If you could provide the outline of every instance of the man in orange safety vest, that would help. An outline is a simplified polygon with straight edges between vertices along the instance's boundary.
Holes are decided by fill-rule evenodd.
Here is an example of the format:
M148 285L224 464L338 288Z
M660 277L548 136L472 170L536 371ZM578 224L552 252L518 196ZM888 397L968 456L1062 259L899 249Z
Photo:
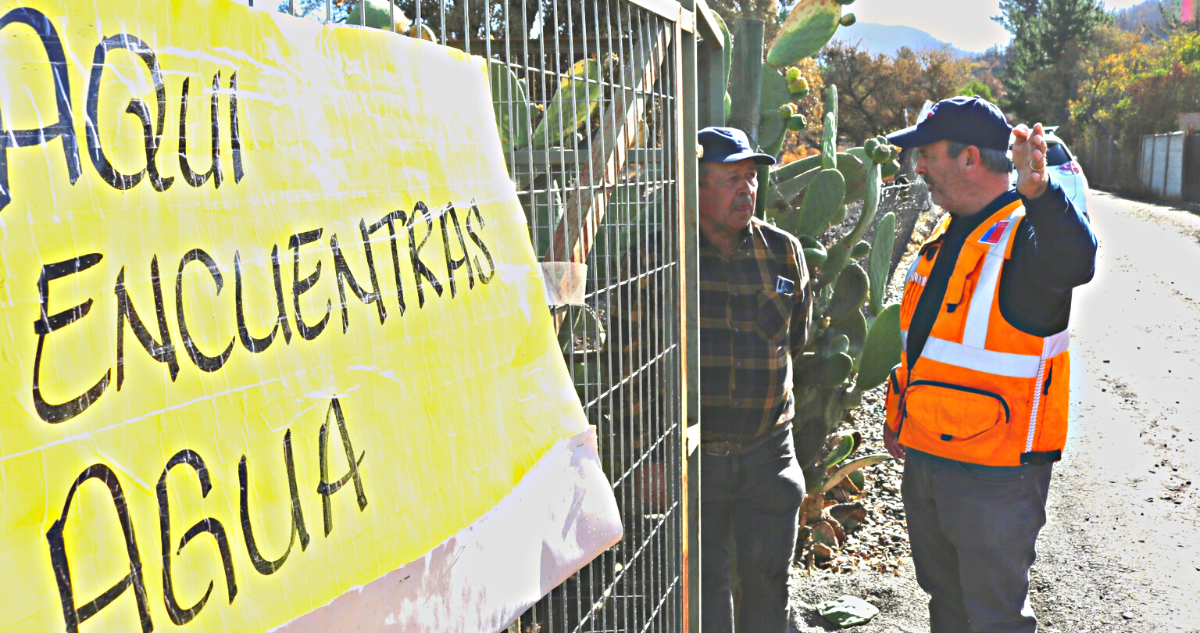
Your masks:
M998 107L977 97L957 97L939 102L919 124L887 136L891 143L918 151L917 172L929 187L933 201L949 214L936 228L907 274L901 309L902 357L888 380L885 444L892 456L906 460L902 493L918 582L929 595L930 622L933 633L1032 633L1038 627L1027 596L1037 536L1045 521L1045 506L1053 463L1060 459L1067 432L1070 365L1068 323L1073 289L1092 279L1097 244L1087 219L1077 211L1046 171L1046 146L1041 125L1010 127ZM1009 184L1013 163L1018 173L1015 188ZM1006 154L1012 135L1012 161Z

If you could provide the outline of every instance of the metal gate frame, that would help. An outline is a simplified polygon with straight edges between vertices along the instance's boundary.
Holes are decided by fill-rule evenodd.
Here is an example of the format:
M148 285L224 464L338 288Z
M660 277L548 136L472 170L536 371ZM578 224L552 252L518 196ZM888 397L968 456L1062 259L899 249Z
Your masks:
M508 631L697 631L698 576L694 557L696 535L688 533L687 455L691 437L698 441L698 345L697 283L698 248L696 134L699 124L723 121L723 86L712 80L705 96L697 95L697 67L724 81L718 60L725 42L703 0L420 0L396 0L390 11L391 30L396 31L398 7L410 7L409 19L432 27L437 42L503 64L523 81L530 101L547 105L556 86L583 82L600 93L598 108L589 115L582 139L577 133L555 147L506 146L507 166L530 219L530 233L548 281L570 295L571 282L584 282L583 298L554 308L566 359L590 421L596 426L607 472L616 492L626 534L622 542L558 587L509 627ZM583 79L571 65L590 58L601 65L615 53L619 71ZM632 311L658 324L650 337L631 330L622 319ZM319 8L312 0L282 0L280 10L295 15L297 3ZM510 125L516 104L510 90L502 107ZM324 0L324 20L334 17L334 2ZM472 26L473 6L489 17ZM524 11L532 4L538 7L535 26ZM367 11L359 11L358 26L366 26ZM573 92L569 112L582 105Z

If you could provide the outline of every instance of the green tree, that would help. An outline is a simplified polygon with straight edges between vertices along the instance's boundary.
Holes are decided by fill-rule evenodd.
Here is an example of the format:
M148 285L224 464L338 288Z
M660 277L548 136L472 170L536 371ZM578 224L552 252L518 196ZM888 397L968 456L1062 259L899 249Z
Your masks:
M1001 14L993 19L1001 24L1013 37L1002 82L1006 91L1005 107L1023 120L1060 124L1068 119L1068 103L1077 91L1079 78L1074 71L1088 37L1095 28L1111 21L1111 16L1104 11L1099 0L1000 0Z
M708 3L709 7L720 15L732 31L734 19L741 17L756 18L764 21L764 45L769 46L774 39L782 22L786 18L787 10L783 8L778 0L713 0ZM794 0L787 3L788 7L795 3Z
M938 100L954 96L970 79L971 63L945 49L914 51L904 46L893 56L881 54L873 55L854 44L831 41L819 55L824 83L838 85L840 106L839 133L843 138L856 142L903 128L912 122L926 100Z
M990 87L981 81L976 79L971 79L964 87L959 90L958 94L962 96L978 96L988 101L995 101Z
M1180 31L1168 38L1148 43L1137 42L1135 35L1098 30L1097 42L1108 42L1089 54L1089 63L1081 78L1079 91L1070 105L1073 119L1079 126L1094 128L1104 134L1117 138L1126 148L1136 148L1141 135L1176 130L1180 113L1200 111L1200 35L1192 32Z

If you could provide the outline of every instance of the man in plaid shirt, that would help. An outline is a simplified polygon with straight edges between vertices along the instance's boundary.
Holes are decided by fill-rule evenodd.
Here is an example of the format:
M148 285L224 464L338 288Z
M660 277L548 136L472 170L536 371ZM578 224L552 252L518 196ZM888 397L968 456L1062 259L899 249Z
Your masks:
M794 416L793 359L802 352L811 316L811 288L801 246L795 237L754 217L758 165L775 164L773 156L754 152L744 132L733 128L711 127L698 132L701 147L699 204L700 242L701 538L702 630L711 633L734 630L730 578L730 544L736 541L738 574L741 584L738 631L744 633L785 633L788 628L788 576L797 534L798 513L804 494L804 479L793 450L791 423Z

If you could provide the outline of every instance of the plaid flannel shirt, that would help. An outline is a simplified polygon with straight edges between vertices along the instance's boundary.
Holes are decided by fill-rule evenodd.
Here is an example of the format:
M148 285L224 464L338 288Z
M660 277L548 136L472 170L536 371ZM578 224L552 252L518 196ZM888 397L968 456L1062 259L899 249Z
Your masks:
M798 239L754 217L740 246L727 258L701 235L700 252L700 388L702 441L752 442L789 423L794 416L793 379L794 358L800 355L805 343L811 317L812 298L810 282Z
M700 254L700 323L702 441L751 442L788 423L794 417L792 358L799 356L805 343L811 316L812 292L799 240L756 218L749 225L745 239L731 256L725 257L701 235ZM660 326L652 309L670 288L660 268L661 234L655 233L646 245L635 245L627 255L622 278L627 279L634 268L661 272L642 276L634 290L622 295L616 330L626 370L635 374L622 386L621 409L616 416L636 439L641 436L638 426L647 422L644 415L656 415L654 397L660 390L661 349L655 347Z

